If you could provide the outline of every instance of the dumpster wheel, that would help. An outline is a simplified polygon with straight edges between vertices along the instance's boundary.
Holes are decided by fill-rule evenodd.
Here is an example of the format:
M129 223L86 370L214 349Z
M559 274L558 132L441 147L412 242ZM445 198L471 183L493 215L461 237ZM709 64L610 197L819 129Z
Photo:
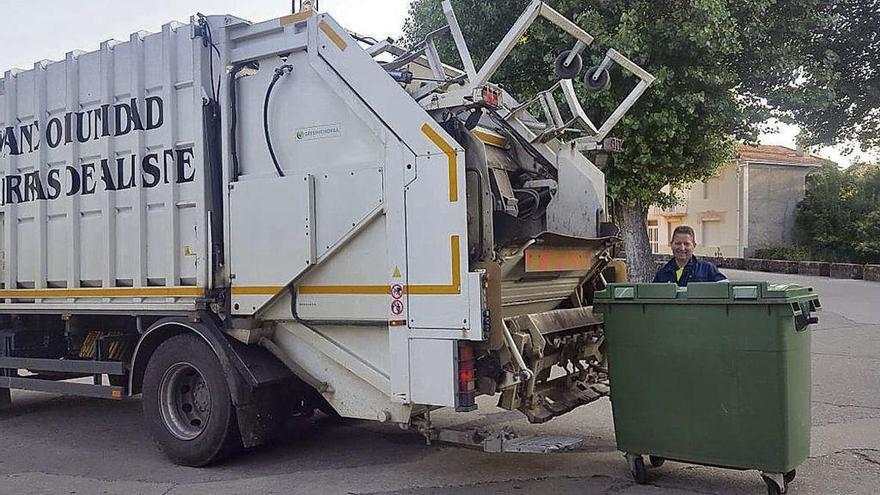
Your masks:
M767 487L767 491L768 495L779 495L787 493L787 488L789 483L794 480L796 473L795 469L783 474L776 474L762 473L762 477Z
M632 476L636 483L641 484L645 484L647 481L647 470L642 456L640 455L627 453L625 456Z

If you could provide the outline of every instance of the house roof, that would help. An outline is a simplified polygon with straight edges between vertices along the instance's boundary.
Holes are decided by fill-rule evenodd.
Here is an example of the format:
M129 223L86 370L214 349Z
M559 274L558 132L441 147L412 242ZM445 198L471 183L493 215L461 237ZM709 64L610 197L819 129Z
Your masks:
M740 144L738 148L739 159L745 161L766 163L773 164L807 166L812 167L821 165L821 160L808 154L800 155L796 150L784 146L774 145L761 145L755 146Z

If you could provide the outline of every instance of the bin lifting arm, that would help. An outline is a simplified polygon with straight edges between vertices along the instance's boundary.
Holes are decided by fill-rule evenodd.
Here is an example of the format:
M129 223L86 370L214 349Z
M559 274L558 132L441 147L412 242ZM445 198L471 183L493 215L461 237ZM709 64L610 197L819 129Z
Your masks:
M543 17L577 40L562 62L566 68L580 58L580 54L595 38L541 0L532 0L480 69L476 68L452 6L449 0L443 0L442 6L448 25L433 32L413 50L403 50L386 42L376 44L381 46L368 48L368 53L374 56L384 52L394 52L398 60L383 65L387 68L395 68L423 56L437 79L447 78L448 71L458 74L444 83L435 82L422 87L412 95L415 99L432 108L455 107L472 103L480 94L526 32L539 17ZM603 80L607 82L608 67L616 63L640 80L627 96L600 126L596 126L589 118L576 97L571 79L564 78L531 100L510 110L505 119L518 121L522 128L535 130L531 142L545 142L554 138L561 138L567 130L577 128L589 134L566 142L581 151L600 149L603 141L614 127L636 102L656 78L614 49L609 49L601 63L589 71L585 83L592 89L603 89ZM451 34L464 68L463 72L441 64L433 38L447 30ZM564 121L552 93L561 90L573 118ZM534 116L520 120L521 112L537 104L541 105L546 122L535 122ZM438 91L446 91L438 98L430 100L425 96ZM462 87L447 91L451 82L459 82Z
M540 103L548 120L543 131L533 140L544 142L555 137L559 137L569 128L576 124L586 127L593 134L573 140L576 148L581 151L600 149L603 140L635 103L656 78L614 49L609 49L603 60L595 70L591 71L593 82L597 82L612 63L616 63L640 79L637 84L602 125L597 128L586 114L576 97L571 79L563 79L528 103L520 106L510 112L508 119L517 118L518 111L528 108L535 103ZM473 94L486 85L518 42L540 15L576 39L575 45L564 60L566 65L579 57L582 50L593 42L595 38L540 0L532 0L475 76L471 77L473 70L470 54L465 43L451 5L448 0L443 0L443 8L461 60L465 61L465 70L468 74L468 82L463 90ZM553 91L561 88L573 118L564 123L552 95Z

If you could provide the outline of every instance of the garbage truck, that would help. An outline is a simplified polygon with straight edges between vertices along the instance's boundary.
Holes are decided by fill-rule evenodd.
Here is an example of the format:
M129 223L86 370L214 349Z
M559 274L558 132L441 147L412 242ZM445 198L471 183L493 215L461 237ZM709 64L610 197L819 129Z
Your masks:
M94 52L69 51L62 61L38 61L30 70L7 69L0 80L0 191L0 406L11 407L11 389L115 399L142 395L144 422L160 448L175 463L203 467L237 449L265 443L286 416L314 412L407 425L435 438L429 412L442 406L470 412L478 395L498 395L498 407L523 412L530 422L542 423L606 395L600 318L589 308L593 288L603 283L619 233L609 219L603 173L584 154L620 146L608 134L654 79L614 48L598 54L599 65L585 71L582 65L594 37L539 0L530 3L479 70L475 65L450 3L442 2L447 24L409 47L352 33L307 2L293 15L255 23L229 15L193 16L188 24L168 23L158 33L137 32L124 41L107 40ZM558 82L532 98L519 100L492 81L493 75L539 17L570 35L571 42L555 61ZM612 76L632 89L605 121L593 123L577 98L575 78L588 90L606 89ZM451 38L461 65L441 60L436 41Z

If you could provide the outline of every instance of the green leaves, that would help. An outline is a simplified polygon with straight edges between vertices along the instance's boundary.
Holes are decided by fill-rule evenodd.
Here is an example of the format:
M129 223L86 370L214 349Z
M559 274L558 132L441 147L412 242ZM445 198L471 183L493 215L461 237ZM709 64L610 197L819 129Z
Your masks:
M806 0L803 10L793 13L797 30L792 31L787 44L792 47L789 65L795 65L799 76L790 87L771 88L767 101L778 109L791 112L794 120L801 125L809 144L834 144L850 139L858 139L863 149L880 147L880 33L880 0L842 0L824 1Z
M862 262L880 262L880 165L856 164L845 170L841 170L833 164L826 164L821 171L809 177L806 195L803 201L799 204L797 221L801 240L818 258L833 261Z
M585 67L600 62L606 49L613 46L657 76L656 82L612 133L626 144L605 170L610 193L630 205L666 202L660 190L665 184L680 184L706 178L733 155L735 139L755 141L761 123L772 115L805 124L806 136L814 141L831 142L841 137L861 137L865 143L879 142L880 108L880 37L876 33L880 20L880 0L708 0L672 1L626 0L557 0L548 3L594 35L597 41L585 51ZM541 19L528 33L527 43L518 45L494 79L522 100L553 84L552 61L559 51L570 48L575 40ZM452 0L460 23L478 67L486 59L529 1L525 0ZM636 83L615 68L610 92L590 93L577 83L579 95L594 121L603 121ZM413 0L404 31L411 43L445 23L439 0ZM449 40L438 46L445 60L458 60L453 44Z
M854 247L857 253L867 260L872 260L877 263L880 258L880 206L866 214L863 218L856 222L856 227L857 237Z
M605 171L610 193L628 204L666 203L670 199L659 190L666 184L681 184L710 177L724 161L733 157L734 137L755 137L755 126L767 116L759 110L764 100L742 96L752 93L748 79L771 57L764 53L758 58L750 51L756 36L764 43L776 33L775 24L787 21L770 15L771 9L797 2L707 0L673 1L593 0L558 0L551 4L597 38L585 53L585 66L599 63L608 47L617 48L658 77L654 84L612 133L625 140L624 152L616 154ZM528 43L518 45L494 79L520 98L526 99L553 83L552 60L560 50L570 48L574 39L548 23L540 21L528 32ZM484 61L528 2L524 0L503 0L490 2L452 0L477 65ZM617 69L612 71L612 89L605 93L592 93L578 87L579 94L594 121L603 121L637 82ZM437 0L414 0L405 29L408 41L414 42L445 22ZM458 60L451 42L439 45L445 60Z

